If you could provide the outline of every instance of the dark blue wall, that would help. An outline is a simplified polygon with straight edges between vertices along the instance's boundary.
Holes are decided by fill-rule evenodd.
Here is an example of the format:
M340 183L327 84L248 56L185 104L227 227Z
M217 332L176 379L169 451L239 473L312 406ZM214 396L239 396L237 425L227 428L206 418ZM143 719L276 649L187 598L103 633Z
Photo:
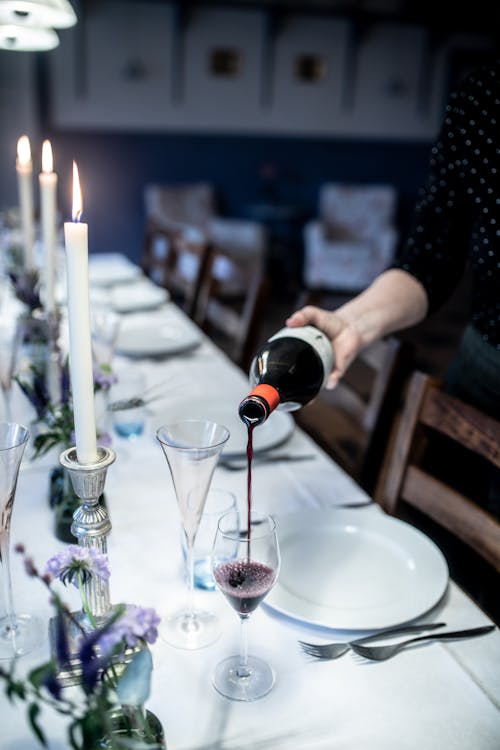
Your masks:
M263 164L275 165L277 198L302 205L306 216L316 212L318 188L325 181L357 182L362 183L382 181L394 184L399 192L399 223L402 234L406 233L417 190L426 175L429 144L422 143L271 137L214 136L52 131L45 136L51 138L57 159L56 168L59 174L59 203L65 220L70 216L72 159L78 163L84 196L84 220L89 223L90 252L121 251L134 260L140 256L144 222L143 205L143 186L149 182L177 183L203 180L214 184L220 200L220 213L227 216L248 217L250 205L261 199Z

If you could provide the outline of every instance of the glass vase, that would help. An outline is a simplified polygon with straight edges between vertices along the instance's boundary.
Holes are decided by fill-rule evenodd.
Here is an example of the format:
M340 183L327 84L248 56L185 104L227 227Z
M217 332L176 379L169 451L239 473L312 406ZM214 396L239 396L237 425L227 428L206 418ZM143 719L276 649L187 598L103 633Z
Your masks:
M95 750L166 750L166 746L163 728L157 716L152 712L141 707L124 707L111 710L106 717L106 723L109 727L106 735L100 739L95 746Z

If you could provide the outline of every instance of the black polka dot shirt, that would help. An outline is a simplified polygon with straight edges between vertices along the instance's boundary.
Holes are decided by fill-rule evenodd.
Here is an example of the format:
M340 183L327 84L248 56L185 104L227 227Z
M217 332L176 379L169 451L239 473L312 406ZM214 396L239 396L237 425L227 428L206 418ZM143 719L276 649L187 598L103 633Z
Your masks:
M451 95L439 137L432 149L427 184L420 192L410 233L400 256L394 265L411 273L422 283L428 295L430 312L438 308L450 296L464 272L474 274L470 321L485 340L500 351L500 60L469 75L459 89Z

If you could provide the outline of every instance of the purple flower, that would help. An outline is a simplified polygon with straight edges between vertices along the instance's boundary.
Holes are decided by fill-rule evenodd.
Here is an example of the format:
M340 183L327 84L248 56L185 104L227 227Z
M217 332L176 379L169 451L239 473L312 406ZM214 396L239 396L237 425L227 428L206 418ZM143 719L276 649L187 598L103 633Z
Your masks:
M94 548L89 548L76 545L70 545L49 559L46 565L46 573L53 578L59 578L63 584L72 583L78 588L78 576L80 574L84 582L95 576L106 582L109 578L110 574L109 566L107 556L103 554Z
M26 573L31 577L38 577L38 571L31 557L25 557L24 561L24 565Z
M110 387L117 382L117 377L113 373L110 366L106 363L98 364L94 363L93 370L94 387L98 390L109 390Z
M132 648L138 645L138 641L145 641L151 644L155 642L158 636L158 626L161 619L153 608L145 608L134 605L127 605L123 615L107 630L103 634L99 639L98 644L100 649L103 654L109 653L117 644L122 643Z

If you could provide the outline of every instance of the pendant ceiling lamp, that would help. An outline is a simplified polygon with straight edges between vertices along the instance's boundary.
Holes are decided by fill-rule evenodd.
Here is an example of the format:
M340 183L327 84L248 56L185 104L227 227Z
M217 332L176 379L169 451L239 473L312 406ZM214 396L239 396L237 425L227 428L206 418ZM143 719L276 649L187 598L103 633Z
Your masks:
M0 0L0 24L12 24L24 27L38 27L68 28L78 23L74 9L68 0Z
M59 39L57 34L53 29L37 27L22 26L11 24L0 25L0 49L16 51L47 51L53 49L59 45Z

